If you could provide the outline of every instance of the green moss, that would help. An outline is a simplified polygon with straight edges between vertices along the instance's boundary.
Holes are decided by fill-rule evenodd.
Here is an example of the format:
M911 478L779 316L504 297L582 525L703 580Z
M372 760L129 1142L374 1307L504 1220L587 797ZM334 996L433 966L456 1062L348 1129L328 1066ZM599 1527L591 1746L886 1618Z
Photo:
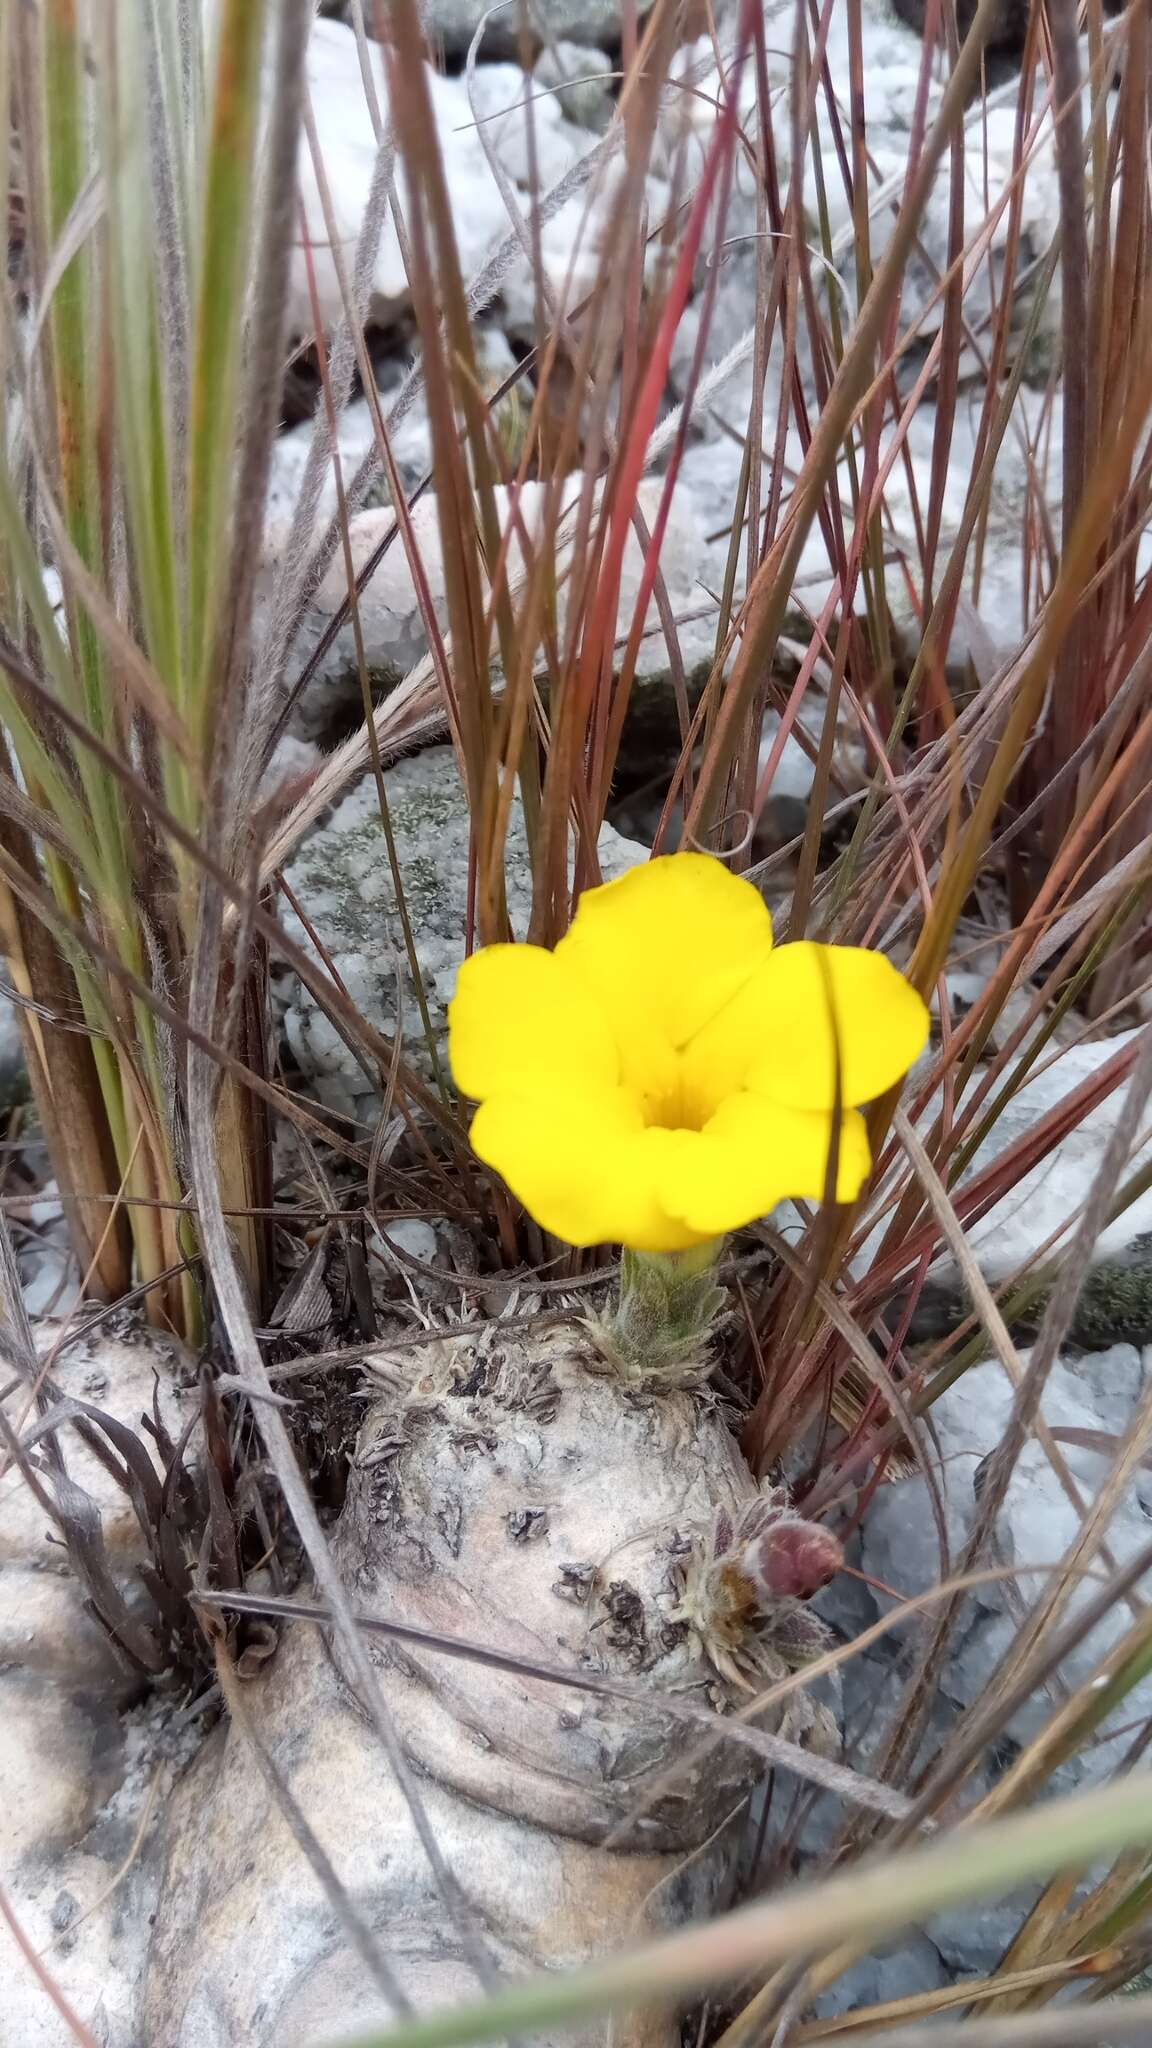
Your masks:
M1103 1261L1091 1270L1083 1287L1071 1331L1072 1341L1086 1349L1103 1349L1121 1341L1139 1345L1152 1342L1152 1236L1142 1236L1120 1257Z
M418 925L422 922L432 924L438 912L442 912L445 904L444 880L433 858L406 854L403 860L403 872L404 895L410 918Z
M0 1116L28 1103L32 1100L27 1071L21 1063L15 1063L9 1067L0 1069Z
M1152 1342L1152 1234L1139 1237L1124 1252L1093 1265L1085 1279L1069 1333L1070 1345L1085 1351L1105 1350L1120 1342L1140 1346ZM913 1320L912 1333L915 1343L935 1343L956 1329L969 1313L969 1301L958 1285L936 1285L925 1289ZM1027 1311L1008 1319L1014 1337L1034 1337L1051 1293L1052 1280L1031 1298Z

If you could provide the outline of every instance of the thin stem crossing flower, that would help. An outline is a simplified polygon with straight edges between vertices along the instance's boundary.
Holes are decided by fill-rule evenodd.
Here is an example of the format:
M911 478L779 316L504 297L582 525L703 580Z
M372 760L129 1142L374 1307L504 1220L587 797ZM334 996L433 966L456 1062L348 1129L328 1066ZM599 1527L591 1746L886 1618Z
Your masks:
M771 917L756 888L710 856L686 852L654 859L582 897L570 931L552 951L522 943L490 946L464 962L449 1015L451 1064L458 1087L480 1103L471 1128L472 1145L544 1228L575 1246L614 1241L641 1252L683 1252L769 1213L785 1197L821 1200L835 1154L837 1200L854 1200L872 1165L861 1105L881 1095L903 1076L927 1042L929 1019L923 1000L894 966L875 951L803 941L773 948Z

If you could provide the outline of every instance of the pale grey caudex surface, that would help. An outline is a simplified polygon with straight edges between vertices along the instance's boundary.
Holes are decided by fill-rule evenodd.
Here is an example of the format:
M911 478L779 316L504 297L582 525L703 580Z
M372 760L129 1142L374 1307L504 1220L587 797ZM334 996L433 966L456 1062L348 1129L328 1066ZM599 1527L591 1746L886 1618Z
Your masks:
M633 1680L706 1705L732 1696L712 1659L709 1631L678 1618L687 1575L721 1510L733 1519L758 1497L720 1413L693 1395L630 1393L596 1371L587 1338L574 1326L528 1341L491 1324L415 1352L380 1353L368 1366L375 1382L334 1547L343 1576L360 1610L474 1639L516 1656ZM576 1962L605 1943L705 1912L723 1890L728 1860L725 1826L760 1772L757 1759L726 1743L664 1787L663 1773L684 1759L692 1733L670 1715L372 1639L372 1653L442 1853L460 1881L466 1915L502 1971ZM298 2048L385 2012L290 1836L239 1730L213 1737L166 1813L168 1865L144 1987L144 2036L173 2048ZM406 1808L338 1656L315 1630L297 1627L245 1699L255 1729L381 1942L408 1996L421 2007L464 1995L470 1978ZM800 1646L821 1640L805 1608L786 1598L768 1609L751 1650L761 1674L784 1675ZM835 1724L802 1691L788 1703L779 1732L824 1754L836 1747ZM674 2044L679 2023L657 2012L628 2025L629 2042ZM600 2040L600 2024L564 2039ZM623 1829L619 1850L602 1846L613 1828Z

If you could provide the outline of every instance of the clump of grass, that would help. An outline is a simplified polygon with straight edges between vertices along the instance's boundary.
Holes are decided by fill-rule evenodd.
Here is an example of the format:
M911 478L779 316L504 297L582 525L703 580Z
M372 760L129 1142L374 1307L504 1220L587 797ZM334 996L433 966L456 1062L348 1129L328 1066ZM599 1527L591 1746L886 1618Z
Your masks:
M186 1189L181 1023L197 940L203 866L196 849L212 815L222 717L234 715L246 652L244 621L261 509L244 493L260 476L276 414L251 378L265 349L281 354L279 292L245 311L269 199L257 195L258 90L265 8L223 7L214 67L179 31L177 13L111 8L89 38L74 8L54 4L4 20L2 70L15 110L24 234L18 290L4 293L2 351L7 373L6 460L0 478L3 710L6 731L4 872L14 981L35 1006L21 1011L38 1102L83 1264L109 1296L141 1280L151 1316L195 1336L203 1326ZM257 1206L263 1150L249 1092L234 1090L220 1129L237 1213ZM228 1038L253 1025L243 994L258 985L251 957L239 957ZM259 1283L259 1231L241 1220L248 1268ZM235 417L250 405L246 446L236 449ZM60 585L57 610L44 577L49 560Z

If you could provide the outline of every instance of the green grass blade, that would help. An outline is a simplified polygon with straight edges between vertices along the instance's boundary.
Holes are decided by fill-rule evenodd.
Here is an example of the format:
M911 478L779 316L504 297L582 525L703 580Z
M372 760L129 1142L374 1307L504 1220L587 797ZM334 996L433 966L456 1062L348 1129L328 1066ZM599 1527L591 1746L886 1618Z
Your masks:
M252 215L265 9L264 0L222 0L219 19L214 96L200 221L191 402L188 489L188 554L185 625L190 724L204 754L212 743L213 661L220 604L227 577L231 501L244 327L244 306Z
M154 204L145 71L146 44L142 0L121 0L110 18L103 78L104 153L107 167L107 217L113 302L118 446L135 571L135 585L150 655L177 702L182 700L178 585L172 519L173 492L156 265L159 229Z

